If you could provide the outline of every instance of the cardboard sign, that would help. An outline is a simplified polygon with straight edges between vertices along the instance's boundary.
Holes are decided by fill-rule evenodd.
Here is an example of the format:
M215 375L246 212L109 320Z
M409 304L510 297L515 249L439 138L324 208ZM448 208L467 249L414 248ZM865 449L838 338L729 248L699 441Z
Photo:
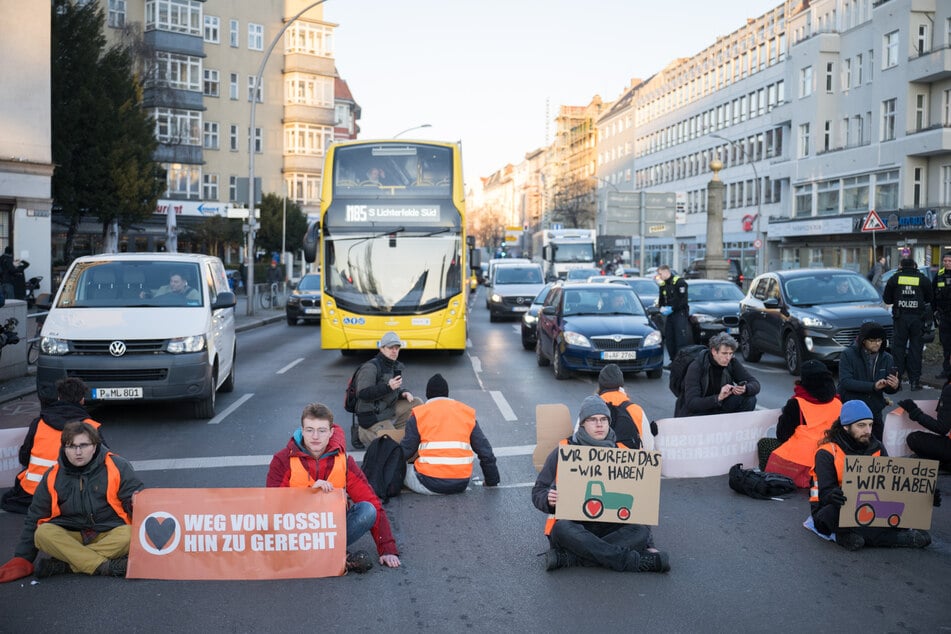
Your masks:
M573 426L568 408L563 404L537 404L536 409L536 447L533 453L533 463L537 472L541 471L548 456L557 446L560 441L570 436L573 432Z
M741 463L749 467L758 465L757 441L767 436L778 420L781 410L775 409L715 415L664 419L657 421L658 435L655 439L654 447L663 454L663 476L676 478L691 477L706 477L727 474L733 465Z
M640 450L572 445L558 445L558 454L556 519L654 525L659 524L659 504L661 469L661 455L657 452Z
M910 419L903 408L899 407L886 415L883 436L883 444L889 456L898 457L911 455L911 451L906 444L907 435L914 431L928 431L918 423ZM936 416L937 400L915 400L917 404L923 412L933 417Z
M24 468L19 461L19 449L23 442L28 431L26 427L7 429L0 429L0 488L12 486L16 475Z
M346 512L345 491L338 490L328 493L312 488L236 488L232 489L146 489L135 495L131 545L127 577L134 578L209 580L312 578L343 575L345 567L346 545Z
M839 526L844 527L880 527L930 529L934 493L936 486L939 462L935 461L907 458L860 456L846 456L842 487L847 500L840 512Z

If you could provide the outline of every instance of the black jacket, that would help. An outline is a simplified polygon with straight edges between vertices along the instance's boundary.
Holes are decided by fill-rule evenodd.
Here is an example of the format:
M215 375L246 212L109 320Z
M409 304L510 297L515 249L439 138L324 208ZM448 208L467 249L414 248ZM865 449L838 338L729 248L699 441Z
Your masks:
M659 306L670 306L673 312L681 311L685 313L689 313L688 298L688 286L685 280L681 277L672 275L667 281L660 282L659 298L658 303Z
M838 392L843 403L849 400L862 400L869 406L876 420L881 420L882 411L886 404L884 394L895 394L899 389L888 387L881 391L875 389L875 383L880 379L886 378L890 370L895 364L893 357L884 348L880 349L873 370L869 368L869 358L863 347L865 337L860 334L854 343L841 353L839 359L839 377Z
M762 390L758 380L734 357L722 371L719 384L711 395L706 395L710 390L714 361L708 349L689 366L684 378L684 389L675 406L675 417L683 417L716 414L720 412L721 405L718 399L719 388L730 383L746 382L746 395L755 396Z
M890 277L883 292L883 302L892 305L892 313L896 318L904 314L923 315L926 311L925 303L930 305L933 301L932 282L915 267L903 267ZM902 279L911 279L911 283L900 284Z
M392 361L380 352L376 357L363 364L357 373L355 381L356 385L357 402L355 410L359 424L366 430L379 421L394 419L395 413L395 406L398 399L405 389L393 390L388 385L389 380L394 377L397 371L402 373L404 366L400 361Z

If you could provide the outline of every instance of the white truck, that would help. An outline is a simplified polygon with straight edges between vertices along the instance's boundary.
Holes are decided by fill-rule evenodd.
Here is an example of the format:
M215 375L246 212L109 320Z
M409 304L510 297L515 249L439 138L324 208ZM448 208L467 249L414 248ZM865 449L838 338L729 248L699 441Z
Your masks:
M548 229L533 234L533 260L541 265L546 280L565 279L570 269L597 268L596 249L596 231L592 229Z

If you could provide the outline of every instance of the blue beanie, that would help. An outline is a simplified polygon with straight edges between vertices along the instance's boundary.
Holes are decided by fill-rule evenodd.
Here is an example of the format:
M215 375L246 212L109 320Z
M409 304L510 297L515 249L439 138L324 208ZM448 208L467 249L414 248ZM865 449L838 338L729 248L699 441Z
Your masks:
M850 425L861 420L873 419L873 415L870 409L866 403L860 400L851 400L843 403L840 414L840 424L844 426Z

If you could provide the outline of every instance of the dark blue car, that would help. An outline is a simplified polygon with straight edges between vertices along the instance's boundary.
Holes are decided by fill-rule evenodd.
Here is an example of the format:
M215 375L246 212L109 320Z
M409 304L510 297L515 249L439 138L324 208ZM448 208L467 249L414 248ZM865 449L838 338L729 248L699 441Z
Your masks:
M548 295L538 316L537 329L536 355L538 366L552 365L556 379L567 379L573 371L598 372L608 363L616 363L624 373L644 371L649 378L661 378L663 359L662 335L651 323L641 303L631 288L625 285L605 283L585 283L555 287Z

